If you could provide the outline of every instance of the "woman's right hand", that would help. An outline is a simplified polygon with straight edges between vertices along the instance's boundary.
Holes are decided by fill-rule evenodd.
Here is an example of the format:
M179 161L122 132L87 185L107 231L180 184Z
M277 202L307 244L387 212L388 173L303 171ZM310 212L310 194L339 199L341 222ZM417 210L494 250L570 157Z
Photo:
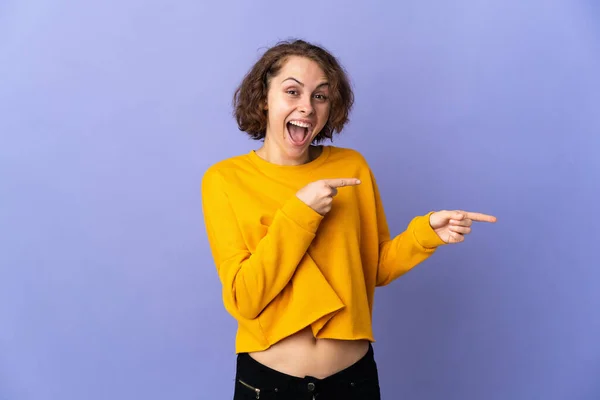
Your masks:
M319 214L324 215L330 211L332 207L333 198L337 193L338 188L346 186L355 186L360 184L360 180L353 178L340 178L338 179L327 179L311 182L296 193L297 197Z

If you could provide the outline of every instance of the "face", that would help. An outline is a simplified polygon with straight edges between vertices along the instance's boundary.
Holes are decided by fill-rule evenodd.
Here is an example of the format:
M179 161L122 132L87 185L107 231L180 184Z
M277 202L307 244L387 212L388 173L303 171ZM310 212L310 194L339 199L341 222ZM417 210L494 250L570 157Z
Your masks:
M272 78L269 85L266 108L268 119L264 146L272 159L282 164L297 164L306 162L310 159L309 150L311 143L327 122L330 110L329 89L325 73L317 63L307 58L295 56L289 58L282 67L278 75Z

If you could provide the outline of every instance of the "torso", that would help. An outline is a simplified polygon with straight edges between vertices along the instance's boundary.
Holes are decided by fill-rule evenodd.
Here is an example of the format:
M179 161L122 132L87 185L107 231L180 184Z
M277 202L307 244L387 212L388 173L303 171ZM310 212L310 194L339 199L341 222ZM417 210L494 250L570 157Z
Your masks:
M368 352L369 344L368 340L357 340L353 341L326 339L314 339L310 326L277 343L265 351L250 353L250 356L260 363L270 368L289 375L300 377L310 376L321 379L334 374L352 365L362 358ZM323 150L323 146L310 146L310 160L317 158ZM266 154L260 154L260 149L256 152L264 158Z
M311 376L322 379L350 367L368 353L371 333L369 314L375 283L378 242L376 216L370 205L375 197L370 187L369 167L359 153L331 146L327 150L327 156L318 162L328 161L321 169L306 169L315 176L313 180L349 176L360 178L365 186L361 191L341 190L336 197L336 206L319 225L319 234L313 240L310 256L302 259L301 273L293 276L296 291L313 288L315 281L306 279L319 279L320 295L314 298L326 297L328 302L315 303L314 319L321 338L316 339L313 334L314 324L292 335L284 331L294 327L294 319L283 324L276 311L284 310L290 315L307 311L300 299L301 295L293 296L284 289L280 295L283 300L279 306L276 298L260 313L260 326L241 319L242 333L237 342L241 347L261 347L265 344L263 340L256 341L251 333L262 334L267 330L265 337L285 337L270 346L267 350L248 353L256 361L272 369L288 375L299 377ZM255 251L273 220L275 211L301 187L311 181L304 172L295 173L295 169L278 169L265 163L260 149L236 159L221 169L224 181L228 182L231 205L233 210L253 210L252 214L241 212L237 222L240 228L240 245L245 245L251 254ZM274 180L272 193L264 196L251 196L253 190ZM347 340L326 339L326 337L346 336L345 325L349 325L357 339ZM327 146L313 146L310 159L314 161L325 153ZM331 237L345 244L334 255L328 250ZM319 318L328 316L333 308L340 311L324 326L318 326ZM345 292L346 304L339 303L338 292ZM357 314L361 320L355 323L347 316ZM347 265L348 271L344 274L338 273L342 264ZM346 220L345 229L340 230L338 220ZM356 288L347 287L353 282ZM303 324L310 321L296 321Z
M309 327L275 344L265 351L250 353L251 357L260 363L270 368L288 375L299 377L311 376L320 379L334 374L350 366L358 361L368 352L369 342L365 340L347 341L349 340L315 339Z

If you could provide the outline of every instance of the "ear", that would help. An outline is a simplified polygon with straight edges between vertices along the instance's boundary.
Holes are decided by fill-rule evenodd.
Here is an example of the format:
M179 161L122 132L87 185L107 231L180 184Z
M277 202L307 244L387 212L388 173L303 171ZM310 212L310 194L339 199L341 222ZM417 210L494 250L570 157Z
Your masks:
M259 109L263 111L267 111L268 109L268 102L264 99L262 100L260 100L258 105Z

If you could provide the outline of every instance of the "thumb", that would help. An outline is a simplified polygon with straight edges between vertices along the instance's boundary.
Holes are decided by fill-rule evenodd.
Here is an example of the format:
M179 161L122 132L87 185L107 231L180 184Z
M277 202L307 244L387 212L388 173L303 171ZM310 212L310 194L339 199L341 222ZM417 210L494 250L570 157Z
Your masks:
M434 214L437 214L438 219L444 220L448 220L452 219L457 220L461 220L464 218L464 214L459 211L451 210L453 211L444 210L442 210Z
M448 218L450 219L459 220L457 221L463 220L466 216L464 212L454 210L456 211L452 211L448 212L452 215Z
M430 217L430 224L434 229L439 228L447 224L451 219L460 220L464 219L464 214L458 211L440 210L442 211L433 212Z

